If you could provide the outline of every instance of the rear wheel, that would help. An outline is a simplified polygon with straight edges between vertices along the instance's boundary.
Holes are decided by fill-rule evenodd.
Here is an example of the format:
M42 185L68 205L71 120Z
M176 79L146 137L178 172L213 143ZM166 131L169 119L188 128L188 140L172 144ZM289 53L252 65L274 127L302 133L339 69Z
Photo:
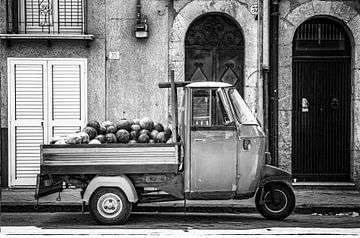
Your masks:
M132 205L127 199L126 195L118 188L108 188L104 187L96 190L92 196L90 200L90 211L92 215L96 218L99 223L104 224L121 224L125 223L131 213Z
M262 192L261 189L258 190L255 199L256 207L260 214L264 217L268 219L275 220L281 220L289 216L293 212L295 205L295 196L291 188L285 184L279 184L270 184L262 189L264 189L263 195L263 199L261 199Z

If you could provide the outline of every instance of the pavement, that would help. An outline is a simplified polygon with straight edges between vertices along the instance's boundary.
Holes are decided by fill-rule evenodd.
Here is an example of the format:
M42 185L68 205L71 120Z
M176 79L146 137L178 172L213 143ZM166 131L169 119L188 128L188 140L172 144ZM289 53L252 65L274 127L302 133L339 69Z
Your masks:
M320 215L323 214L360 214L360 191L356 190L343 189L318 189L294 188L296 202L295 213ZM81 212L82 206L80 190L76 189L65 189L60 195L60 200L58 193L40 198L38 202L34 199L34 189L2 189L1 212ZM243 200L186 200L186 211L190 212L236 213L252 213L257 212L255 207L254 198ZM171 202L160 202L140 204L133 210L140 212L184 212L184 201L173 201Z

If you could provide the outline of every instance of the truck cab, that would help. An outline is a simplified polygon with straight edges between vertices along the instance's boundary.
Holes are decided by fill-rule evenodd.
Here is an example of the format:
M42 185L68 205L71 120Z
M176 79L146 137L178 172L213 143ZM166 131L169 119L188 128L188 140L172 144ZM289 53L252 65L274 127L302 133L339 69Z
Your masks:
M180 110L179 131L183 140L185 150L184 165L184 182L185 198L190 199L226 199L252 197L256 191L263 163L265 151L265 135L258 122L236 89L230 84L218 82L198 82L185 85L183 102Z

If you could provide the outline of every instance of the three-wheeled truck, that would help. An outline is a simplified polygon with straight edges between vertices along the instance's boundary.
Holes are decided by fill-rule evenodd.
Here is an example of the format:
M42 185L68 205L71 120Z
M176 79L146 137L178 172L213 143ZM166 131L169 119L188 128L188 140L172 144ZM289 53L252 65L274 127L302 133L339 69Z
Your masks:
M38 176L35 198L63 190L64 184L81 189L83 206L88 206L92 215L102 224L120 224L126 222L134 206L139 203L177 200L246 199L254 196L257 209L264 218L282 220L291 214L295 205L295 197L291 187L291 174L272 166L265 164L265 135L258 122L236 89L230 84L215 82L172 83L159 84L163 88L172 88L173 136L175 143L165 144L115 144L41 145L41 170ZM180 109L179 125L177 126L176 87L184 87L183 99ZM182 140L177 140L177 133Z

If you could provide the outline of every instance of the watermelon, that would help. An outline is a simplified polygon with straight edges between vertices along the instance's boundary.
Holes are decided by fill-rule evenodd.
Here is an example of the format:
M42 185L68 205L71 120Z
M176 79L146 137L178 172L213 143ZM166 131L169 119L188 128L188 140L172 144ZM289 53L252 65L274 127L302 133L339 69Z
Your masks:
M63 140L64 139L58 136L54 136L56 137L52 137L50 141L50 144L56 144L57 141Z
M140 134L140 132L138 131L132 131L131 130L130 135L131 140L137 140Z
M159 132L160 131L158 131L154 129L155 130L152 130L150 134L150 138L155 140Z
M106 143L106 139L105 135L104 135L100 134L102 135L98 135L94 138L97 140L101 142L102 143Z
M117 141L116 135L113 133L108 133L104 136L106 137L106 142L109 143L116 143Z
M100 126L99 122L98 122L94 120L90 120L86 125L86 127L91 127L95 129L97 133L100 133Z
M116 128L118 129L116 130L124 129L130 132L131 130L131 122L129 120L123 119L115 123Z
M59 140L58 140L54 143L57 144L67 144L67 141L65 139L61 139Z
M148 131L152 131L154 128L154 122L148 117L143 117L140 121L140 125L142 129L147 129Z
M68 136L66 140L66 143L69 144L81 144L82 138L79 134L72 134Z
M139 125L135 124L131 126L131 131L136 131L140 132L141 131L141 127Z
M106 129L107 131L106 127L105 127L101 125L100 128L99 134L104 135L106 135Z
M139 142L142 143L148 143L149 141L149 136L146 134L140 134L139 138L138 139Z
M83 132L78 132L80 133L76 133L80 135L81 139L81 144L85 144L89 143L89 139L90 141L89 136L87 133Z
M170 137L166 132L159 132L156 138L156 142L159 143L166 143Z
M107 133L111 133L115 134L117 132L117 128L113 125L111 125L107 127L106 132Z
M156 143L154 139L150 139L149 142L149 143L154 144L152 143Z
M130 144L137 144L137 141L135 140L131 140L127 143Z
M104 121L103 124L102 122L100 126L102 126L106 128L106 129L110 126L114 126L114 123L110 121L106 120L108 121Z
M128 143L130 140L130 134L127 130L123 129L121 129L117 131L116 134L117 142L120 143Z
M172 133L172 131L169 127L167 128L163 131L167 134L168 134L169 137L171 137Z
M90 140L94 139L97 135L97 132L95 128L88 126L86 127L82 130L82 131L88 134L89 138L89 140Z
M145 129L142 129L140 132L140 136L141 134L145 134L149 136L150 136L150 134L149 130Z
M139 125L140 125L140 119L136 119L138 118L134 119L133 120L133 124L136 125L134 124Z
M154 125L154 129L158 131L159 132L165 131L164 130L164 128L162 124L160 123L155 123Z
M173 143L173 139L171 138L169 139L168 139L166 143L168 144Z
M92 139L88 144L101 144L101 142L100 141L96 139Z

